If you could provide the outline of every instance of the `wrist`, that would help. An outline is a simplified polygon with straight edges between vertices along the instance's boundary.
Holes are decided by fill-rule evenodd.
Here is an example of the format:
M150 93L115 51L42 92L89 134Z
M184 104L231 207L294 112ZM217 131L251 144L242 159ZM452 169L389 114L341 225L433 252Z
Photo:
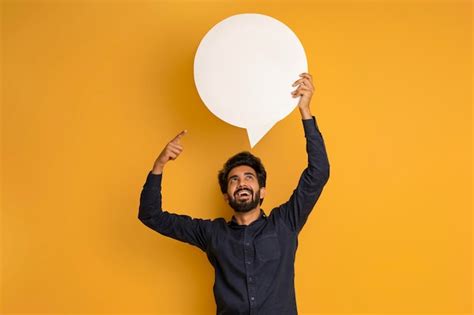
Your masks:
M163 173L164 165L165 164L158 164L158 163L154 165L152 170L152 174L157 175L159 175Z
M300 108L302 107L299 108L301 116L303 120L310 119L312 119L313 116L310 110L310 108Z

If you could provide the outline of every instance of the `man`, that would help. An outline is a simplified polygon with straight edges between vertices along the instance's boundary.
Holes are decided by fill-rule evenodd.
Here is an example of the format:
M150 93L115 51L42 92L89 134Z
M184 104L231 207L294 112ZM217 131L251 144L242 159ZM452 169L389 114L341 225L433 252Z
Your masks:
M293 97L301 96L298 106L301 114L307 144L308 166L303 172L297 187L287 202L273 209L267 217L260 207L265 196L266 172L260 160L248 152L242 152L229 159L219 173L219 183L225 199L235 212L229 223L222 218L212 220L194 219L188 216L174 214L162 211L161 184L163 169L168 162L177 158L183 150L179 140L184 136L185 130L167 144L154 163L153 170L149 173L141 195L139 213L138 217L145 225L162 234L198 247L205 252L215 271L214 294L217 306L217 314L297 314L294 281L294 264L299 234L329 177L329 165L323 139L309 108L314 89L311 74L303 73L293 85L298 87L292 93Z

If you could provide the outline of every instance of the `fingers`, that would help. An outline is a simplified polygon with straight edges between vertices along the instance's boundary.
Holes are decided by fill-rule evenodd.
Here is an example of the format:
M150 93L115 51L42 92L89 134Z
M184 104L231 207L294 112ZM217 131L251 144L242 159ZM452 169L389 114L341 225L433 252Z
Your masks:
M314 87L308 83L305 83L305 81L302 81L299 85L296 90L292 92L293 96L294 94L298 94L299 91L306 90L312 92L314 91Z
M296 90L292 92L292 97L294 98L300 96L311 96L313 92L312 90L306 87L301 87Z
M174 142L170 142L168 145L168 147L174 150L178 150L182 151L183 150L183 146L179 144Z
M297 89L292 92L291 93L293 97L294 98L300 96L307 96L311 97L314 91L314 87L312 81L312 76L308 73L302 73L299 75L301 78L294 82L292 86L294 87L297 86Z
M303 85L307 87L311 87L310 88L314 89L314 87L312 83L309 79L305 78L301 78L303 79L300 79L294 82L292 86Z
M298 76L302 77L294 83L293 86L295 86L297 82L302 81L304 79L305 79L311 83L310 85L312 85L312 76L310 74L306 73L303 73Z
M180 155L183 150L183 146L182 146L179 144L172 142L170 142L165 149L165 156L166 156L168 160L174 160Z
M169 160L175 160L180 154L182 150L172 149L171 148L168 152L168 156Z
M170 149L182 151L183 150L183 146L180 143L172 141L172 142L169 143L168 146Z
M161 174L165 166L170 160L174 160L181 154L183 150L183 146L179 143L181 138L187 133L187 130L183 130L175 137L168 143L166 145L159 155L154 164L153 169L154 174Z
M299 76L308 78L311 82L312 80L312 75L308 73L301 73Z
M296 86L300 84L303 84L314 89L313 82L312 84L312 79L311 75L310 75L306 73L303 73L299 75L301 78L294 82L292 86Z
M292 86L294 87L297 86L297 89L291 93L293 97L293 98L299 96L305 96L303 95L311 96L314 91L314 87L312 81L312 76L308 73L303 73L299 75L301 78L294 82Z
M179 143L180 139L187 133L187 130L184 130L180 132L177 136L172 139L170 143Z
M184 148L183 147L180 143L180 139L187 133L187 130L183 130L167 144L164 150L164 154L167 158L165 159L169 160L173 160L177 158L180 155Z

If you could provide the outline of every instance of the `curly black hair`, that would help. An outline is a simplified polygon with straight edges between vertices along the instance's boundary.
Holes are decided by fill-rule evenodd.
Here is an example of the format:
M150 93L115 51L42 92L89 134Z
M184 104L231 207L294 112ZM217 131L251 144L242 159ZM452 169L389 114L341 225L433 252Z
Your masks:
M227 160L223 167L218 173L218 179L220 187L222 193L226 193L228 184L228 175L232 169L239 166L244 165L248 166L254 169L256 173L258 182L260 187L266 187L266 171L260 159L247 151L243 151L233 156Z

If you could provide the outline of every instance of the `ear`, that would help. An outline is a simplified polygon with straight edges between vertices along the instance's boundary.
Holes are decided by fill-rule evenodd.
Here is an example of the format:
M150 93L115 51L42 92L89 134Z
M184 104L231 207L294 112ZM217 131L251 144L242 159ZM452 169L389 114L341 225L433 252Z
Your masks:
M260 190L260 197L261 199L265 198L265 195L266 191L265 187L261 187Z
M229 197L227 193L225 193L224 192L223 197L226 203L230 202L229 201Z

